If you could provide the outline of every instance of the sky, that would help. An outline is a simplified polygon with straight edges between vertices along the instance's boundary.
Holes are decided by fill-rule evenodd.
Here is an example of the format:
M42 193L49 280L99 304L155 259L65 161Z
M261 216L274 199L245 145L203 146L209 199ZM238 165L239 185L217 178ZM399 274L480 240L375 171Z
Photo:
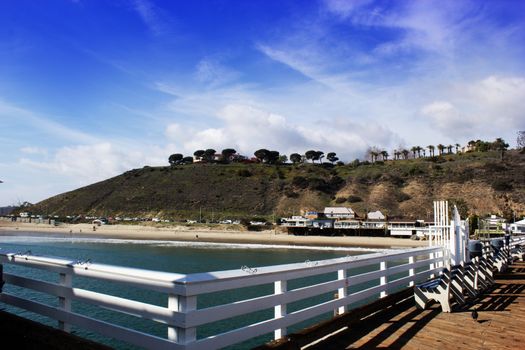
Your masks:
M261 147L287 154L313 149L336 153L344 162L363 157L370 146L391 150L402 147L465 143L472 139L492 140L501 136L514 148L517 130L525 130L525 1L517 0L413 0L380 1L364 0L196 0L192 1L116 0L8 0L0 1L0 181L0 206L37 201L144 166L166 165L170 153L192 155L195 150L232 148L248 156Z

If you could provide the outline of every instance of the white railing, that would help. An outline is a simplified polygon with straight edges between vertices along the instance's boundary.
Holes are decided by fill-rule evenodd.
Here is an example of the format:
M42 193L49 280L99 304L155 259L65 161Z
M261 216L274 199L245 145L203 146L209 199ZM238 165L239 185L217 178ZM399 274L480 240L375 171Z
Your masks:
M42 269L59 275L59 283L34 279L4 271L3 278L6 283L0 301L57 320L61 329L68 331L72 325L143 347L158 349L215 349L244 341L263 334L274 333L275 339L284 336L289 326L328 313L341 313L351 309L354 305L385 296L394 291L411 286L438 273L443 265L443 252L441 247L427 247L317 261L255 268L244 267L236 270L191 274L187 275L113 266L86 262L74 262L64 259L18 254L0 254L0 263L7 265L16 264L18 270L22 267ZM80 302L157 322L167 326L166 337L160 337L74 312L71 307L73 301ZM146 303L75 287L75 281L77 277L109 281L166 294L167 307ZM204 294L260 285L274 284L273 293L257 297L204 308L197 308L197 299L211 297ZM274 309L274 316L251 324L200 339L196 336L198 328L210 323L248 314L267 309ZM24 298L5 291L9 284L48 294L58 299L58 306ZM336 293L334 297L288 313L287 305L296 301L323 295ZM323 275L332 277L328 281L311 283L296 289L288 289L288 281L300 278ZM361 268L370 272L355 274L354 268Z

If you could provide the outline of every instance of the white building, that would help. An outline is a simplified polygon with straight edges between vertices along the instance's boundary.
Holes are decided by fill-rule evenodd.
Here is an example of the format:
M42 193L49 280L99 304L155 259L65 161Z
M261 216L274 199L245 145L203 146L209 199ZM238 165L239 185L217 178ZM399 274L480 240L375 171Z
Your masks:
M510 230L511 232L516 234L517 233L525 234L525 219L518 221L510 224Z
M368 220L385 221L386 217L378 210L379 211L370 212L367 214L367 218Z
M325 207L324 212L324 214L326 218L337 219L352 219L356 217L355 213L351 208L347 207Z
M285 218L281 219L281 225L285 227L307 227L311 225L311 220L302 216L293 216L290 218Z

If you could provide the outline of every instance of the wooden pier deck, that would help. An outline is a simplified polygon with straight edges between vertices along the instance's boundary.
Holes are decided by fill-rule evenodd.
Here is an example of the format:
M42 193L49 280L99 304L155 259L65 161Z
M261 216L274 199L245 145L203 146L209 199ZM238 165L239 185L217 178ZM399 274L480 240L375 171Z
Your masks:
M291 341L265 345L267 348L324 350L329 349L482 349L525 349L525 263L518 263L512 265L505 274L496 275L496 284L488 292L465 306L454 308L452 313L442 313L439 304L434 304L427 310L420 310L415 307L413 297L405 298L386 309L364 317L347 317L346 326L343 317L330 322L337 322L336 327L327 323L298 334L290 335ZM307 333L314 333L316 340L306 345L304 339L313 338ZM472 309L476 309L479 315L477 321L472 318ZM330 331L329 335L319 333L323 328Z

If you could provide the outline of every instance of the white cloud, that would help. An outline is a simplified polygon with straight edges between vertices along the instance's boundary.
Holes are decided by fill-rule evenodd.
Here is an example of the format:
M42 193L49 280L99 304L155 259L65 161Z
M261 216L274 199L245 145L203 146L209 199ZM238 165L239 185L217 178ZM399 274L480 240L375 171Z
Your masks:
M16 130L23 127L26 130L35 130L44 131L49 135L65 140L77 142L96 142L97 138L81 131L76 130L65 125L57 122L50 118L20 107L14 105L0 99L0 119L13 124L16 125Z
M22 147L20 150L20 152L27 154L40 155L46 155L48 154L48 150L45 148L37 147L25 146L27 147Z
M134 10L138 13L142 20L147 26L154 35L160 35L166 32L166 24L161 17L159 8L155 4L148 0L135 0L133 4L134 6Z
M370 142L393 142L396 138L392 132L374 123L364 125L343 120L330 119L320 120L316 122L307 121L303 124L295 124L288 121L284 116L266 111L249 105L241 104L227 104L216 114L222 126L215 128L207 128L202 130L185 128L178 124L172 124L167 127L166 134L171 140L176 145L186 153L191 155L196 149L213 148L218 151L224 148L232 147L243 154L250 156L259 148L266 148L279 151L288 155L294 152L303 152L313 148L327 152L335 151L344 159L351 159L363 155Z
M422 115L429 117L432 125L445 134L466 138L479 138L485 136L492 138L509 134L509 131L519 130L525 128L525 118L523 118L523 102L525 98L525 79L518 77L490 76L477 82L458 84L452 88L447 101L435 101L424 106L421 110Z
M164 164L167 162L164 158L165 150L156 148L149 148L139 151L128 148L121 148L108 142L97 143L97 144L62 147L54 154L52 158L45 161L36 161L25 158L20 159L20 164L44 171L48 171L51 174L64 175L75 179L78 185L84 185L118 175L132 168L141 167L147 164L152 165Z
M370 4L374 1L372 0L325 0L324 3L328 11L329 11L343 18L346 18L357 12L355 11Z
M199 61L196 66L196 72L195 74L198 81L208 84L213 87L227 83L233 81L239 77L239 73L234 70L227 67L221 64L217 59L206 58Z

